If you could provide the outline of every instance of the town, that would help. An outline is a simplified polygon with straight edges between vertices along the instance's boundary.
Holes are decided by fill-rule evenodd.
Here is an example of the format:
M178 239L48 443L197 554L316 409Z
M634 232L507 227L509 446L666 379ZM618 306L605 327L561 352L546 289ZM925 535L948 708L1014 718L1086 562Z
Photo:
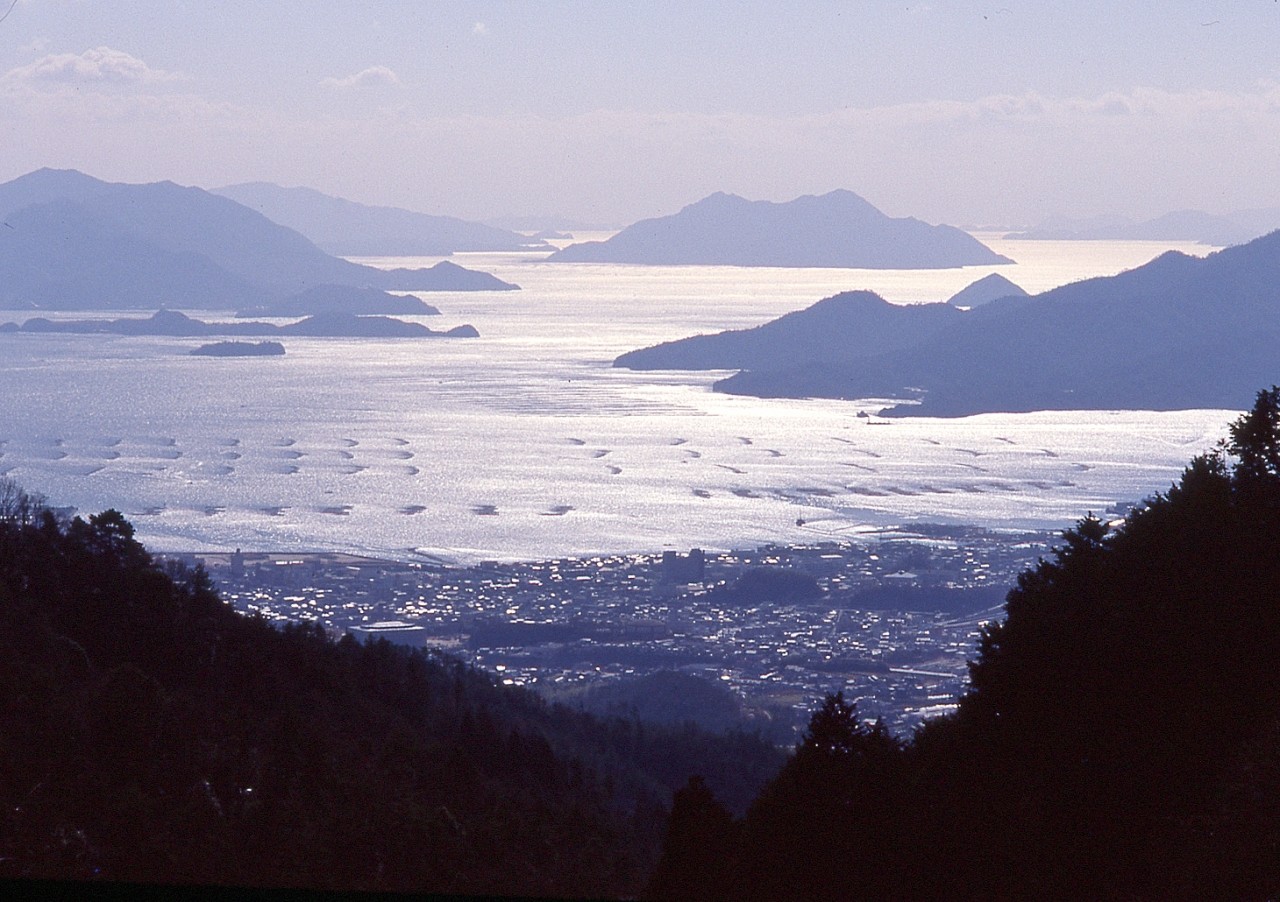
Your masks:
M526 687L552 700L572 704L589 696L591 689L669 670L704 679L733 694L741 710L741 724L785 745L793 743L822 696L842 690L866 718L878 718L904 739L923 718L954 709L985 622L998 618L1005 595L1021 572L1052 551L1057 535L1043 532L999 532L974 527L916 526L867 534L859 543L823 543L707 553L700 550L455 567L435 563L397 562L333 553L254 553L169 555L206 568L224 598L238 609L275 621L316 621L337 637L347 632L364 641L380 637L454 656L481 668L503 684Z

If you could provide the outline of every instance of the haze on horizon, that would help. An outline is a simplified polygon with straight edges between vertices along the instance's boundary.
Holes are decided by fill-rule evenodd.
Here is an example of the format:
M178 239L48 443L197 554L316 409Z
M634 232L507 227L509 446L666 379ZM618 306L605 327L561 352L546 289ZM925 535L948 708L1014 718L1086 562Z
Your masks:
M208 188L254 180L313 187L348 199L474 219L551 214L618 225L674 211L716 190L772 201L847 187L892 215L970 226L1031 224L1051 215L1119 214L1141 219L1188 207L1215 213L1280 205L1280 181L1274 177L1280 136L1280 4L1267 0L1151 4L1080 2L1066 8L1016 0L890 4L770 3L414 2L398 0L200 4L143 0L125 5L72 0L16 0L0 26L0 182L44 166L80 169L102 179L142 182L167 179Z

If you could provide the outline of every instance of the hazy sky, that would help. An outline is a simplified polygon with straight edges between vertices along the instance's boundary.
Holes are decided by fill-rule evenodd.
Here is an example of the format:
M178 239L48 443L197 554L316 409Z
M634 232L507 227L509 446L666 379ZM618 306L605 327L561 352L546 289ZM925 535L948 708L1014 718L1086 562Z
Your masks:
M395 2L18 0L0 26L0 182L42 166L77 168L110 181L177 181L207 187L249 180L308 185L349 198L471 218L552 213L619 224L674 211L716 189L773 201L847 187L891 214L967 225L1028 223L1050 214L1120 213L1143 218L1186 207L1218 212L1280 205L1280 4L1273 0L1173 2L749 2Z

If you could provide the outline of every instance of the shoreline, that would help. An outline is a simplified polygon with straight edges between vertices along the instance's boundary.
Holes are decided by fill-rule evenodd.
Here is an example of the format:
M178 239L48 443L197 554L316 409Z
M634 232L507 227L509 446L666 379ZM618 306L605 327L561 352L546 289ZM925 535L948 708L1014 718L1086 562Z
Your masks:
M231 551L179 550L153 550L142 540L153 557L192 563L201 561L210 572L230 569L238 556L245 565L262 564L277 566L296 564L362 567L402 570L468 570L531 566L555 561L582 562L623 559L632 560L651 559L658 560L668 553L686 553L695 548L709 555L748 555L772 552L794 553L819 549L850 549L886 542L899 542L929 544L958 542L965 539L984 538L995 541L1005 538L1059 538L1068 525L1057 529L984 526L980 524L921 523L913 525L867 526L851 538L836 539L824 538L810 542L766 541L722 548L703 545L677 549L670 547L637 551L602 551L586 554L571 553L552 556L504 559L498 558L466 561L416 551L412 559L368 553L318 549L299 550L239 549Z

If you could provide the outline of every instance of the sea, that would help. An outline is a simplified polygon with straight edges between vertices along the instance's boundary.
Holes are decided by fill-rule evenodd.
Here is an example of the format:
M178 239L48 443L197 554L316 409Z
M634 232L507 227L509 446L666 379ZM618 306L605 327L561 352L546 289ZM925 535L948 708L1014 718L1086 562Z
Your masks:
M1167 490L1189 460L1221 440L1238 411L1078 411L888 419L878 414L886 401L762 400L712 392L723 372L630 372L610 365L624 351L701 333L755 326L844 290L868 289L903 305L941 300L995 271L1031 292L1132 268L1171 248L1201 256L1215 250L1204 245L1131 241L1019 241L978 234L991 248L1017 261L1010 265L912 271L544 263L545 253L459 254L450 259L523 286L519 292L422 293L443 315L420 319L435 330L472 323L480 338L427 340L288 338L285 357L219 358L188 356L197 338L0 333L0 472L57 506L87 514L111 508L123 512L152 551L338 551L396 560L465 564L689 549L727 550L777 543L857 542L889 528L926 524L978 525L997 530L1065 529L1081 518ZM429 266L440 258L355 258L382 267Z

